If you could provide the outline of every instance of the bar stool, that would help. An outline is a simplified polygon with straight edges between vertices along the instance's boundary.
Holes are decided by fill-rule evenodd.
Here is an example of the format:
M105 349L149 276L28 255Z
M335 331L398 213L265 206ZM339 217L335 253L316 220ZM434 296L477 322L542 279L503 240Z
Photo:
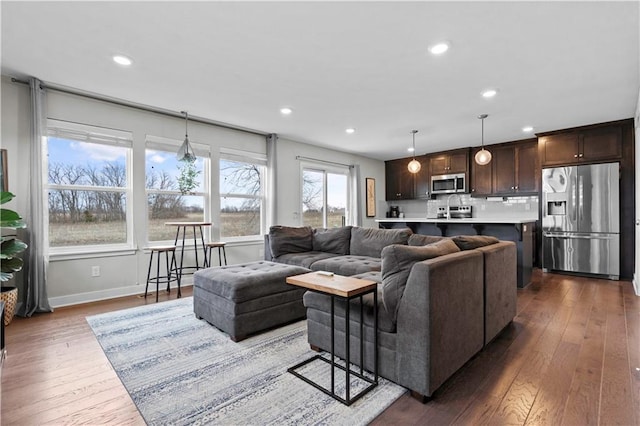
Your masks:
M158 302L159 283L167 283L167 292L170 293L170 282L177 281L178 287L178 298L181 298L181 276L176 259L175 250L176 252L176 245L171 246L161 246L148 248L151 252L145 289L145 300L147 296L149 283L155 280L156 286L156 302ZM165 252L166 270L166 275L160 275L161 254ZM154 253L157 253L156 260L156 277L150 277L151 270L153 261ZM171 253L171 260L169 260L169 253Z
M208 254L206 257L206 263L207 267L212 267L212 252L211 254L213 248L218 248L219 265L222 266L222 255L224 255L224 264L227 265L226 250L225 248L226 242L210 242L206 243L206 247Z

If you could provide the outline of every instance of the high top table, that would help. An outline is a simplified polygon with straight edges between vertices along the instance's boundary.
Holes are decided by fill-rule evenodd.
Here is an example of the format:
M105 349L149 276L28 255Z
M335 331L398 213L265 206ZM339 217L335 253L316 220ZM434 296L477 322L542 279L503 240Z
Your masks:
M185 269L194 270L192 273L207 266L207 258L206 247L202 227L207 226L211 226L212 222L166 222L166 226L176 226L176 234L174 244L177 248L181 229L182 231L182 238L180 248L180 262L179 269L180 277L182 277ZM184 266L183 262L187 228L192 228L193 232L193 237L195 257L195 265L191 266ZM201 267L198 258L198 241L197 232L199 230L201 247L203 256L203 262Z

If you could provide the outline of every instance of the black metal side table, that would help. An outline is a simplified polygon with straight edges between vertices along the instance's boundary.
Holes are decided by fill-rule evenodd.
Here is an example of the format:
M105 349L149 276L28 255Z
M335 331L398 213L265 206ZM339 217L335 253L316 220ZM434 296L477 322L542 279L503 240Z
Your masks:
M377 297L377 284L373 281L335 275L325 275L315 272L289 277L285 280L290 284L306 288L311 291L322 293L331 297L331 358L328 359L319 354L312 357L291 367L287 371L315 387L326 394L348 406L357 400L378 385L378 349L377 344L378 322ZM363 296L373 292L374 304L374 364L373 379L364 375L364 343ZM352 370L350 366L350 300L360 297L360 367L359 372ZM345 300L345 366L338 364L335 359L335 299ZM299 373L296 370L316 360L320 360L331 365L331 389L326 388ZM335 392L335 368L345 371L345 399ZM368 386L353 396L350 395L350 374L369 384Z

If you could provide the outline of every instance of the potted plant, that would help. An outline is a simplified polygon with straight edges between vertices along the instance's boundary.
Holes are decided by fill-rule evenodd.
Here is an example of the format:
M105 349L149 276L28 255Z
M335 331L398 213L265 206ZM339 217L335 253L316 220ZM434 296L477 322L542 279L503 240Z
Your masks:
M3 284L13 278L14 273L20 271L23 266L23 260L15 256L27 249L27 245L22 241L12 236L6 237L1 235L0 252L0 280ZM4 325L8 325L11 321L14 315L17 302L17 287L13 286L7 286L1 285L0 300L5 303ZM2 229L9 228L13 229L26 228L26 225L19 214L12 210L0 208L0 226ZM9 192L0 192L0 204L4 204L12 200L16 196Z

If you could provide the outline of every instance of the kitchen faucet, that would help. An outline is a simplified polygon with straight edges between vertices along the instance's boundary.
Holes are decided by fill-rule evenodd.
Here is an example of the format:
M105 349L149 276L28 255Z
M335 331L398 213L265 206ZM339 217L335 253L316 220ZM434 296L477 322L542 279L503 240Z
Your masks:
M458 199L458 205L459 207L462 203L462 199L460 195L458 194L452 194L447 197L446 215L447 219L450 219L451 218L450 211L450 202L452 197L457 197Z

